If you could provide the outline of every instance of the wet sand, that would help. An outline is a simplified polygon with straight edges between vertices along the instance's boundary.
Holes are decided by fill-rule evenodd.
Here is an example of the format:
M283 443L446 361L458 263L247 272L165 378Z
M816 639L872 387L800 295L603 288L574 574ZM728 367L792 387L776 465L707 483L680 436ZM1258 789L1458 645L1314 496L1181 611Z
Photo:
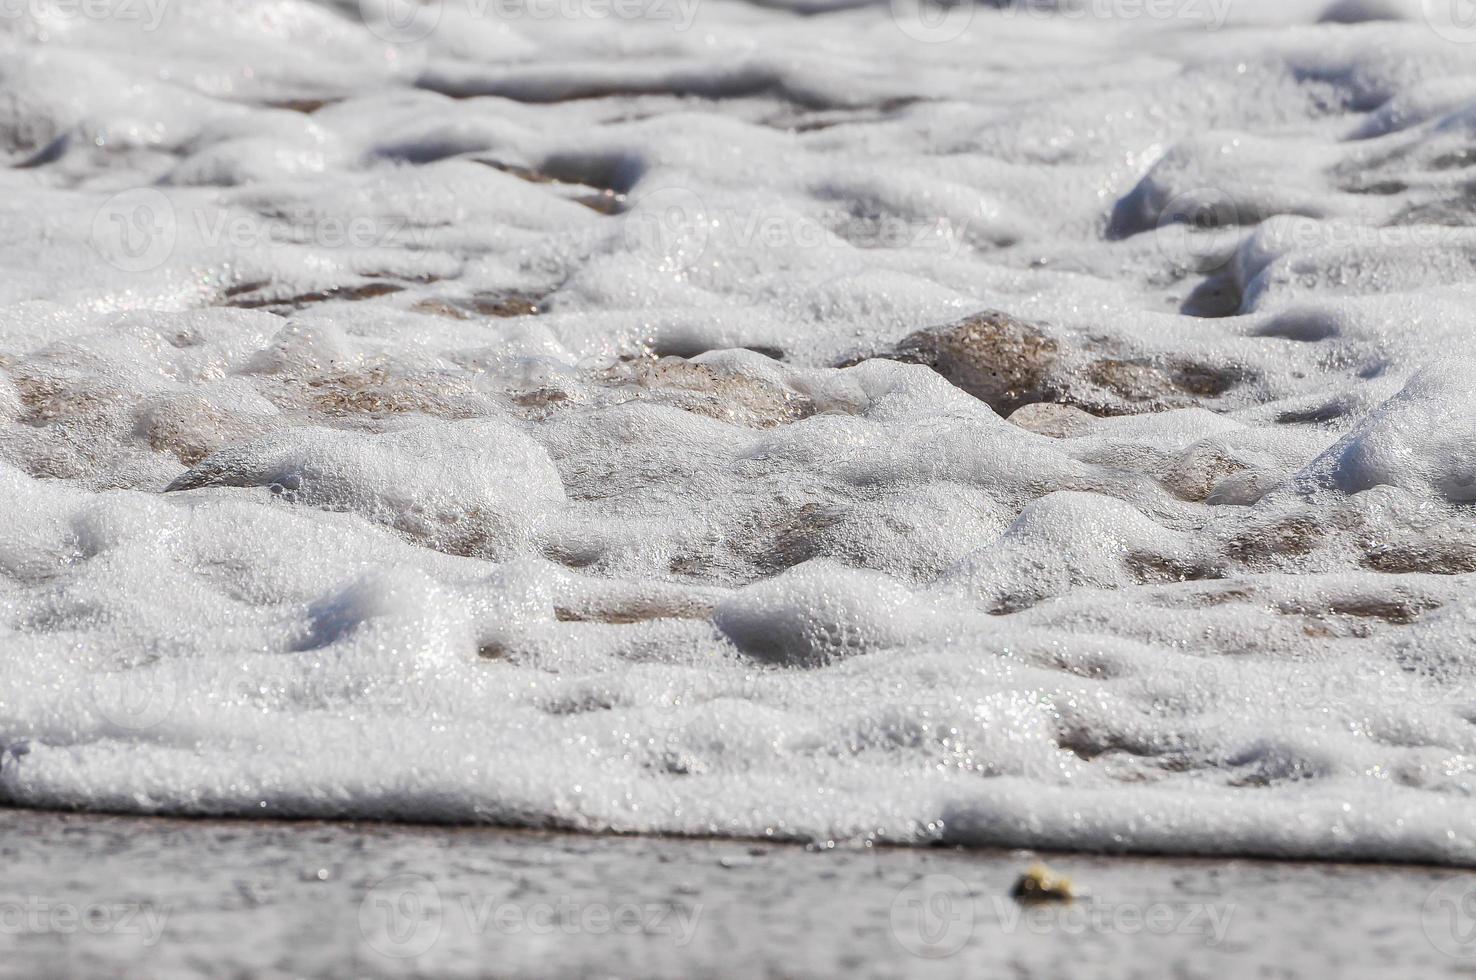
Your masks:
M7 872L0 890L0 972L7 976L428 977L962 976L993 977L1476 977L1476 874L1441 868L1206 859L1120 857L949 849L820 849L740 841L586 836L461 827L166 819L0 810L0 848ZM1081 895L1071 904L1021 906L1008 896L1016 877L1039 857L1072 879Z

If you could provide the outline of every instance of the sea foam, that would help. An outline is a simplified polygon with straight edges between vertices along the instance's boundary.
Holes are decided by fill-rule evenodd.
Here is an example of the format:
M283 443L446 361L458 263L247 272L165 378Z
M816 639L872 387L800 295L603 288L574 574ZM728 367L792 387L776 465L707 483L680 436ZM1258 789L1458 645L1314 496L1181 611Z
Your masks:
M1465 356L1475 316L1476 47L1411 3L1182 3L1170 18L1111 16L1110 5L924 7L863 3L652 5L644 17L522 16L462 3L427 4L412 24L362 18L355 3L197 1L147 23L35 5L0 26L0 501L0 798L11 804L156 813L474 821L601 831L1476 863L1475 367Z

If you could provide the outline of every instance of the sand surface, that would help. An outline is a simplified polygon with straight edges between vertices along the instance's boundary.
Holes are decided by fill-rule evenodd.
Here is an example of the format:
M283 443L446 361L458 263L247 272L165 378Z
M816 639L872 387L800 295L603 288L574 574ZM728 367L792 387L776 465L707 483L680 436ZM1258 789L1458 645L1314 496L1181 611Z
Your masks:
M1037 857L1021 851L889 848L820 850L732 841L549 834L496 829L304 822L199 821L0 810L0 850L7 872L0 890L0 973L8 976L497 977L621 976L1326 977L1455 977L1476 974L1476 942L1460 943L1475 930L1476 879L1445 868L1041 854L1085 894L1069 905L1023 907L1007 897L1016 876Z

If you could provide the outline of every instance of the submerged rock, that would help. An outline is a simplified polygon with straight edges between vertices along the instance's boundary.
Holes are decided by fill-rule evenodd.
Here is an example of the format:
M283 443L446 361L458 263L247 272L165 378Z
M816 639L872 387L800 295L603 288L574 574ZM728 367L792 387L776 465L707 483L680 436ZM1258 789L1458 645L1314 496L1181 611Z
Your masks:
M1054 400L1055 390L1051 383L1051 372L1059 357L1058 343L1039 328L1000 311L985 311L943 327L919 331L901 341L890 358L930 366L953 384L985 402L1005 417L1025 404Z
M1096 339L1083 338L990 309L948 324L916 331L876 357L929 366L954 385L990 405L998 414L1008 417L1029 405L1052 404L1071 406L1093 416L1125 415L1197 406L1226 394L1253 375L1239 364L1213 367L1185 357L1157 358Z

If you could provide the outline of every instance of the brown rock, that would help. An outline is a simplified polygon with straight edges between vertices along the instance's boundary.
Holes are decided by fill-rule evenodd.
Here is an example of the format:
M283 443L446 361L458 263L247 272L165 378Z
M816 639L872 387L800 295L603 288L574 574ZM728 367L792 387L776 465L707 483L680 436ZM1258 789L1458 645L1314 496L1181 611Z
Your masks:
M1058 358L1058 343L1035 326L998 311L986 311L945 326L919 331L906 337L890 356L895 360L928 365L953 384L983 401L1006 417L1025 404L1054 400L1055 392L1048 380Z
M1069 438L1084 433L1093 425L1095 417L1074 405L1051 402L1037 402L1023 405L1008 416L1008 421L1029 431L1054 438Z

